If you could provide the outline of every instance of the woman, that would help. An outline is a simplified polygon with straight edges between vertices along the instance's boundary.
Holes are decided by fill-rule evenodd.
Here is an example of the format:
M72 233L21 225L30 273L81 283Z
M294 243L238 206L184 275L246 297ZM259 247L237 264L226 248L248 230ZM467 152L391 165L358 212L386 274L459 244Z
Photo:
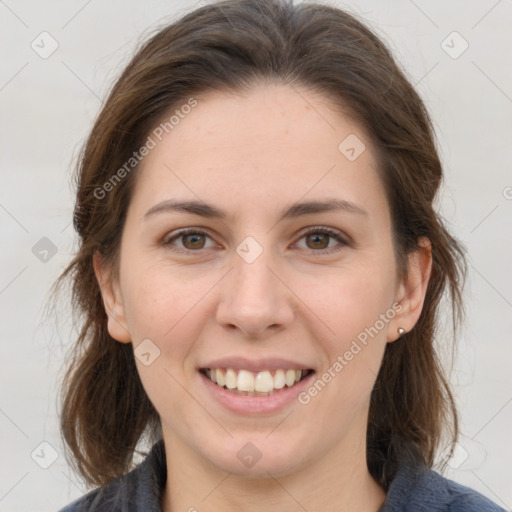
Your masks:
M61 278L73 279L73 303L85 319L63 387L62 432L77 470L90 485L99 487L63 510L135 510L154 511L203 510L492 511L501 509L476 492L441 477L431 469L438 446L457 437L455 404L434 352L439 302L448 291L456 323L459 317L464 267L463 251L432 208L443 175L429 118L422 102L381 41L355 18L334 7L267 0L234 0L203 6L158 33L140 49L115 85L86 143L79 167L74 223L81 239L78 253ZM143 440L154 445L142 464L133 469L134 452Z

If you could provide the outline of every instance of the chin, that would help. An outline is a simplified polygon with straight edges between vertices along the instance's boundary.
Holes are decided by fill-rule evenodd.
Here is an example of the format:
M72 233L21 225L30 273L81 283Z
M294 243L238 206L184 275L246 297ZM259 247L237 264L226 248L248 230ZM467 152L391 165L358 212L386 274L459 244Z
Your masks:
M305 455L307 451L303 443L293 443L285 442L285 436L271 440L267 437L269 433L264 434L236 436L227 443L223 443L225 447L220 453L216 448L220 445L214 446L210 452L204 455L210 462L221 470L243 478L263 478L283 476L296 470L305 463Z

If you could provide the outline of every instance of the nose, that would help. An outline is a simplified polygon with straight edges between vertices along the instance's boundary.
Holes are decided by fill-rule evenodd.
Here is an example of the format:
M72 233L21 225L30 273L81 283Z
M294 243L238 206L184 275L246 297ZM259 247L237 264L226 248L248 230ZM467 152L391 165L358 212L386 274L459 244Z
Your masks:
M271 260L264 251L257 260L251 263L244 261L238 254L234 254L234 267L223 282L221 296L216 313L217 322L226 329L234 331L238 330L247 337L263 339L274 334L290 325L294 320L293 295L283 283L284 281L272 267Z

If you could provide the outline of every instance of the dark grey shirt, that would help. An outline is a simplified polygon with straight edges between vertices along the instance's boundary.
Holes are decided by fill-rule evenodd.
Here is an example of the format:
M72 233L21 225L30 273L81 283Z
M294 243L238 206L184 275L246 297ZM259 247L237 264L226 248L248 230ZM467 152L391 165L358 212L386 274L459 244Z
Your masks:
M399 470L388 491L385 502L380 512L505 512L504 510L477 492L447 479L426 467L411 467L403 466ZM106 485L92 491L59 511L61 512L161 512L161 499L166 480L166 464L163 440L154 445L144 461L130 472Z

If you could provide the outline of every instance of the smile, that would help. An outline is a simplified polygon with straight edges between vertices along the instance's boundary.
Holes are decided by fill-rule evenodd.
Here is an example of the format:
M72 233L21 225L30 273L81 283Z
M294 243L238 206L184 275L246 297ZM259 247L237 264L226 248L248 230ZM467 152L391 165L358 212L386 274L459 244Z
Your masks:
M257 372L253 372L245 369L235 370L231 368L207 368L200 371L218 386L223 388L235 394L247 396L269 396L282 389L292 387L310 374L313 370L288 369L266 370Z

